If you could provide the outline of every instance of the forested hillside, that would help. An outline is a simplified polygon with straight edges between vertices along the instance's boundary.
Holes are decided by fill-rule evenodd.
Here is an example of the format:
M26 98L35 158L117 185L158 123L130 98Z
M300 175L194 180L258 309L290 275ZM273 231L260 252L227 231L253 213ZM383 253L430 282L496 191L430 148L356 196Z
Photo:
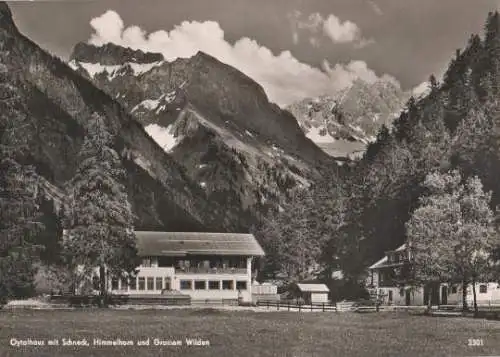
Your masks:
M394 249L406 240L405 225L419 204L419 198L426 192L422 185L427 175L436 171L460 170L464 179L475 175L481 180L486 191L492 191L492 209L500 203L500 93L500 15L496 12L488 14L484 36L472 35L464 49L457 51L440 83L431 75L429 94L418 100L410 98L406 109L390 128L384 126L379 132L376 142L370 144L363 158L353 167L344 169L340 179L328 180L311 191L300 194L292 205L285 207L283 212L270 217L257 234L271 241L265 248L269 254L266 273L287 272L292 278L314 277L311 266L316 266L319 271L343 270L345 277L355 280L363 274L364 269L382 256L386 250Z

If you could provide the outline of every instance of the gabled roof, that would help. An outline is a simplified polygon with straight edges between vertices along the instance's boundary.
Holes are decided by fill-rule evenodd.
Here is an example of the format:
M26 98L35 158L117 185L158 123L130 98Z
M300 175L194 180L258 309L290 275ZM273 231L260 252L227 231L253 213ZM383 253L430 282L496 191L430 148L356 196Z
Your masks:
M304 283L300 284L301 283L297 284L298 288L303 292L321 292L328 293L329 291L328 287L324 284L310 284Z
M253 256L264 256L265 254L262 248L252 234L226 233L175 232L136 231L138 251L140 256L171 256L194 255L230 255Z
M388 258L386 254L385 256L376 262L367 269L374 269L382 266L386 263L387 263ZM405 250L407 246L406 243L402 245L395 250L393 251L399 252Z

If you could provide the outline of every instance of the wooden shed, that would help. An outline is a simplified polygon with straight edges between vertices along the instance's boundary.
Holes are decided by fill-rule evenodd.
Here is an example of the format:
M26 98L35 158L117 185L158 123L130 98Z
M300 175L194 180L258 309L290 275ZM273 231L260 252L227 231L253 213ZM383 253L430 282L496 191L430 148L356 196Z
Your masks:
M328 287L324 284L301 283L296 285L299 290L301 296L306 303L327 303L329 299L328 298L329 291Z

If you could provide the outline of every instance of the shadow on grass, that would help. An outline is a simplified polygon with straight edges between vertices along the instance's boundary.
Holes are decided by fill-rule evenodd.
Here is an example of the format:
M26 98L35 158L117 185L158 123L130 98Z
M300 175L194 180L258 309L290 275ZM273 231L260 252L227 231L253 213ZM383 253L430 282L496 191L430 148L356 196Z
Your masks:
M189 315L221 315L226 314L226 312L220 309L214 308L199 308L201 309L196 309L192 311L190 311Z
M457 311L455 312L433 311L431 312L420 312L411 314L414 316L421 316L430 317L437 318L435 317L444 318L464 318L483 319L487 320L500 321L500 311L480 311L476 314L472 311Z

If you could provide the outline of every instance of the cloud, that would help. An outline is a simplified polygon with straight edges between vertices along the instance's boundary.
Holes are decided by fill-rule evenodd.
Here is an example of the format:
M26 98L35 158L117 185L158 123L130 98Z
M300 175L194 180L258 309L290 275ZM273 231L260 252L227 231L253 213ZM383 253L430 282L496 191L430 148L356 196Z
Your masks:
M354 22L348 21L342 22L339 18L332 14L330 14L327 19L323 21L323 30L324 34L330 38L334 43L346 43L353 42L361 37L361 32L359 28Z
M359 78L368 83L374 83L381 80L394 83L396 86L400 87L400 83L392 76L385 74L379 77L374 71L367 66L366 62L358 60L352 61L346 65L338 64L332 67L332 65L327 60L323 60L322 66L325 72L332 78L337 78L336 87L340 89L346 88L352 84L352 82Z
M373 0L368 0L368 3L369 5L375 13L376 14L380 16L384 15L384 13L379 5Z
M324 20L322 16L318 13L313 13L309 15L309 17L305 20L299 20L298 18L297 26L299 29L303 29L308 30L312 32L319 32L321 26L324 22ZM299 18L301 14L299 12Z
M361 29L354 22L347 20L342 22L338 17L333 14L329 14L325 19L320 13L313 13L305 18L300 11L293 11L288 17L291 23L294 35L299 30L308 32L314 35L314 40L309 42L315 47L318 47L320 43L320 39L319 35L322 35L335 44L343 44L352 43L355 48L362 48L374 43L373 39L364 39L361 33Z
M379 77L362 61L355 61L345 64L338 64L331 66L326 60L322 69L300 62L289 50L276 54L266 47L247 37L241 38L234 43L229 43L224 37L224 32L217 22L211 21L200 22L194 21L185 21L168 31L162 30L148 34L138 26L125 27L122 18L115 12L110 10L100 16L93 19L90 23L94 31L89 42L99 46L110 42L135 49L152 52L161 52L167 61L172 61L178 58L189 58L201 50L221 61L238 69L258 82L264 89L270 100L281 106L287 105L307 97L314 97L326 94L331 94L350 85L357 78L370 81L393 78L386 75ZM344 38L349 35L343 34Z
M313 47L318 48L320 45L319 40L315 37L310 37L309 40L309 42Z

